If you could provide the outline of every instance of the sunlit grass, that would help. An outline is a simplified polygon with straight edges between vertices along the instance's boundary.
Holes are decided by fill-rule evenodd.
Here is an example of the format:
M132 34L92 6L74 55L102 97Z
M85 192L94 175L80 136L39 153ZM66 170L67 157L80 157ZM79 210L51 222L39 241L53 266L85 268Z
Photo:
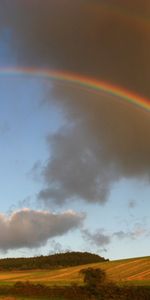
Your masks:
M64 285L67 286L75 283L80 285L83 284L83 279L80 273L80 270L86 267L100 268L105 270L109 279L119 283L124 283L126 282L132 284L145 285L150 285L150 257L145 257L141 258L136 258L123 260L111 261L86 265L65 268L52 270L34 270L28 271L30 270L24 271L8 271L0 272L0 285L12 285L19 280L24 282L29 281L36 284L37 283L45 284L51 286L55 285L60 286Z

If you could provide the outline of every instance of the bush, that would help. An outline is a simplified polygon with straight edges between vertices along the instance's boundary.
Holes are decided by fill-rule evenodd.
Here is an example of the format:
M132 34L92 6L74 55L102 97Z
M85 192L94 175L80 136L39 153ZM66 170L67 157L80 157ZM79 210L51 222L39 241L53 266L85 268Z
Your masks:
M92 268L86 268L88 269L83 269L79 272L83 275L84 275L84 281L85 285L89 288L93 288L97 289L99 287L103 285L107 282L106 274L104 270L97 268L96 269Z

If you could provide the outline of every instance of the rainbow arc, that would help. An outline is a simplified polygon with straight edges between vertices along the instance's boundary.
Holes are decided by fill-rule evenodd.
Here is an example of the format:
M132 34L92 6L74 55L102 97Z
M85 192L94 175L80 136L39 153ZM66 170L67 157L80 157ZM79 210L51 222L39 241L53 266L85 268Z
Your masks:
M0 68L0 75L1 77L8 76L25 76L29 77L30 76L47 79L54 81L58 81L64 83L78 86L78 87L83 89L88 90L91 92L96 93L104 92L108 94L119 98L125 101L143 109L147 111L150 111L150 99L143 97L142 97L135 93L127 90L119 86L113 85L106 82L77 74L72 73L63 71L51 70L47 69L31 68Z

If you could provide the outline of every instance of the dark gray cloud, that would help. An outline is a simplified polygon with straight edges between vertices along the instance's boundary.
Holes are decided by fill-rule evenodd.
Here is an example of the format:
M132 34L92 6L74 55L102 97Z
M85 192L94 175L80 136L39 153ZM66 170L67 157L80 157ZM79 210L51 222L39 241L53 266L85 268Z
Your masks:
M26 248L35 248L43 245L51 238L62 235L66 233L70 230L76 229L76 228L80 227L82 222L84 218L84 215L76 213L72 211L67 211L63 213L57 214L46 211L38 211L27 209L23 209L15 212L8 216L0 214L0 251L6 251L12 249L16 249L25 247Z
M61 105L64 106L66 121L66 125L53 135L49 135L47 139L50 155L43 168L42 173L45 182L45 186L37 196L48 204L50 199L60 204L69 199L77 199L81 198L89 202L96 202L103 203L108 199L110 191L114 183L123 178L134 178L150 181L150 142L149 138L150 126L150 115L141 109L138 109L133 105L128 104L112 96L109 97L103 94L99 96L69 88L68 88L64 97L64 88L59 88L55 94L55 101L59 100Z
M43 170L43 175L46 182L47 187L40 191L38 197L44 200L47 205L50 198L60 204L71 198L74 199L84 199L90 202L100 201L102 204L106 199L107 194L109 190L108 184L109 185L111 174L107 174L107 166L103 166L100 159L95 155L95 145L94 141L89 141L87 132L81 130L80 126L74 126L70 128L65 128L57 134L48 137L48 142L52 148L50 160L47 162Z

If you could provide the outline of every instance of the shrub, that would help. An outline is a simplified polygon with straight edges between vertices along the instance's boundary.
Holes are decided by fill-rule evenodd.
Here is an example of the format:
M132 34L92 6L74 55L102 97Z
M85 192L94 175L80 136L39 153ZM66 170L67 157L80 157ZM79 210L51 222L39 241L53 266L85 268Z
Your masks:
M92 268L86 268L88 269L83 269L79 272L83 275L84 275L84 281L85 285L89 288L95 288L95 289L103 285L107 282L106 274L104 270L97 268L96 269Z

